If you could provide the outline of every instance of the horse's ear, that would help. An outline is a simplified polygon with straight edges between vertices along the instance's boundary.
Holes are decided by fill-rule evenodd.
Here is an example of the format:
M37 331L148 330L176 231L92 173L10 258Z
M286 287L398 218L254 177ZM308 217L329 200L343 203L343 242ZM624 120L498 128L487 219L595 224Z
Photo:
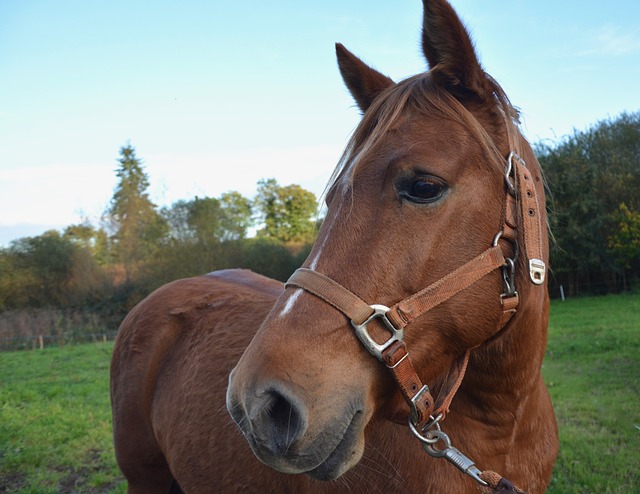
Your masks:
M359 107L363 113L367 110L377 96L388 87L394 84L391 79L365 64L365 63L346 49L342 44L336 42L336 54L341 75L346 85Z
M432 76L437 83L441 84L458 96L475 96L485 100L492 94L493 90L479 62L472 42L468 32L452 7L446 0L423 0L424 16L422 35L422 47L430 67Z

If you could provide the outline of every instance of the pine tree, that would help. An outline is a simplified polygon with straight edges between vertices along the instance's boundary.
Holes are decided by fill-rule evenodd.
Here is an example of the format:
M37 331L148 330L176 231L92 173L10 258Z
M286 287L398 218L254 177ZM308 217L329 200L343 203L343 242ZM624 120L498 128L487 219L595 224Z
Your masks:
M156 210L156 205L150 200L147 190L149 186L149 181L142 163L130 143L120 149L119 166L115 173L119 179L109 206L106 212L107 219L111 226L113 242L116 258L122 263L127 281L136 275L142 262L151 257L159 239L166 233L166 224Z

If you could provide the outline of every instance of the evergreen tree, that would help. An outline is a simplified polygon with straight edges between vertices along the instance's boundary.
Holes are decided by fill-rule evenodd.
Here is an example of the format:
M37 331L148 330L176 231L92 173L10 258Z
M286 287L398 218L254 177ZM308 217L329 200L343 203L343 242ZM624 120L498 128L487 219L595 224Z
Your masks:
M119 179L109 206L106 212L106 216L113 232L112 239L117 259L122 263L127 282L135 275L143 261L151 258L159 240L163 237L167 229L166 223L158 213L155 204L150 200L147 190L149 186L149 180L143 168L142 162L136 155L135 149L128 143L120 149L119 166L115 173Z

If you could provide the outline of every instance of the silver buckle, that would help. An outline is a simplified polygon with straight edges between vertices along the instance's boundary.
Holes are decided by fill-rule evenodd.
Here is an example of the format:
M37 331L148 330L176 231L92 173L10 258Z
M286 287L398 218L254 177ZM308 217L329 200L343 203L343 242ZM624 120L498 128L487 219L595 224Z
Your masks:
M383 362L382 352L397 341L402 341L404 337L404 330L396 328L389 320L386 315L390 309L383 305L374 304L370 307L375 311L368 319L361 324L357 324L351 319L351 323L358 338L368 351L379 360ZM382 344L378 344L368 333L367 326L372 320L377 318L380 319L384 325L391 333L391 337Z
M417 424L418 420L418 412L416 403L422 399L424 394L429 393L429 389L427 385L423 385L421 389L411 398L411 415L410 420L413 424ZM434 418L434 421L429 423L425 428L430 428L434 422L437 424L437 422Z
M544 283L546 271L546 266L545 262L539 259L535 258L531 258L529 261L529 272L531 281L536 285L540 285Z

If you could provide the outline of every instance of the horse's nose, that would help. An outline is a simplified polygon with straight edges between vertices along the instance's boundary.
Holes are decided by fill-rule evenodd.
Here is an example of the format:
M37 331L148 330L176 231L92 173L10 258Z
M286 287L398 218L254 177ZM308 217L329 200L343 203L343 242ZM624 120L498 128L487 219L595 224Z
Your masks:
M266 394L266 399L263 409L259 412L254 424L264 435L265 444L272 453L276 455L285 455L292 445L305 429L305 425L304 414L291 397L287 397L281 392L271 388Z
M230 413L246 435L252 436L254 445L276 456L285 456L292 451L295 441L303 435L307 427L307 414L306 409L300 402L294 394L280 386L269 386L265 390L245 399L241 406L236 406Z

